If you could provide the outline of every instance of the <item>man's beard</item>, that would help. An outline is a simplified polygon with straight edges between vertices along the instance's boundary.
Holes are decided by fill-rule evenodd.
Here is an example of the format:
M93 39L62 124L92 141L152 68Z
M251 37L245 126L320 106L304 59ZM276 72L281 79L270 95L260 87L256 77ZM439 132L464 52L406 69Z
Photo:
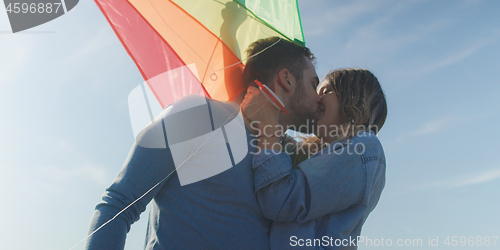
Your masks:
M310 105L311 103L306 101L309 99L305 96L304 88L302 91L296 91L292 97L289 110L290 114L288 118L290 127L290 129L293 129L303 133L307 133L308 134L313 133L313 128L316 121L317 111L315 110L313 111Z

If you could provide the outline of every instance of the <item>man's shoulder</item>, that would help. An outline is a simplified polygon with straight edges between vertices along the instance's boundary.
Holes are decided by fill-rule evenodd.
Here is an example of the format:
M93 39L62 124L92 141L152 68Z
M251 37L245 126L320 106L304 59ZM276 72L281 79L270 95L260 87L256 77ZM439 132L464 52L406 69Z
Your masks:
M218 129L237 118L240 112L239 106L234 103L218 101L201 95L189 95L166 107L155 119L155 121L163 120L167 134L174 133L178 130L187 131L194 136L204 134Z
M220 113L220 112L224 112L228 114L234 113L239 111L239 107L236 103L226 102L219 101L202 95L192 94L180 99L164 108L164 109L154 120L167 117L167 116L182 112L185 115L197 115L199 111L208 112L208 114L213 111Z
M199 126L207 123L207 119L202 119L209 116L206 106L208 97L200 95L196 95L192 94L182 98L164 108L141 132L136 138L136 142L139 146L151 148L166 148L168 145L168 133L172 136L171 142L176 138L173 135L177 133L177 131L185 131L190 129L189 126L195 124ZM196 123L192 122L196 119Z
M233 138L246 141L246 132L241 112L238 105L234 103L218 101L201 95L189 95L167 106L137 137L137 141L140 146L145 146L155 148L163 148L175 144L183 142L191 141L196 138L204 137L218 130L223 129L224 136L229 140Z

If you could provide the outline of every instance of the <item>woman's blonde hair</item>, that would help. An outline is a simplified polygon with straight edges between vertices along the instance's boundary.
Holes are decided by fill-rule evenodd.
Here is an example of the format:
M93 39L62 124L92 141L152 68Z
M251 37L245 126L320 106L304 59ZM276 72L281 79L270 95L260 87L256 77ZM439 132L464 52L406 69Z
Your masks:
M338 98L340 103L339 110L343 131L348 133L340 133L336 140L347 139L353 137L360 131L373 131L376 135L384 125L387 115L387 105L385 97L377 78L369 71L365 69L340 69L332 71L326 75L324 81L329 82ZM309 152L306 158L322 149L326 145L318 138L314 136L302 139L301 146L306 148L301 152ZM305 156L299 157L303 159Z

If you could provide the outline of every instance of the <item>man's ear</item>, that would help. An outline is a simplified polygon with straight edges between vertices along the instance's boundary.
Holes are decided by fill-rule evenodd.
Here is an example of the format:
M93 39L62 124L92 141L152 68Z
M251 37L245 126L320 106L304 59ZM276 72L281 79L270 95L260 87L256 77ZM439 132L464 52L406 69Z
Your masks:
M278 74L278 82L277 82L285 91L290 92L292 89L292 82L296 81L295 80L295 79L289 70L285 68L284 68L280 70Z

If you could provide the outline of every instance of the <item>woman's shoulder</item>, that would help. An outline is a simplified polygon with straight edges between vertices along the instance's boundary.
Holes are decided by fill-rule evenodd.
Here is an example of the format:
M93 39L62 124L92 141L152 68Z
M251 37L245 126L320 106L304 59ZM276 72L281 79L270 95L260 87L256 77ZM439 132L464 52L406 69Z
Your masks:
M381 144L377 136L374 132L370 130L371 131L359 131L356 136L353 137L349 140L355 141L367 143Z
M325 157L331 156L335 158L335 160L339 160L339 157L343 157L350 158L356 156L360 157L361 161L364 162L368 159L380 159L385 161L385 157L383 148L381 143L375 133L371 131L367 132L363 131L359 131L356 136L346 139L336 141L330 144L319 152L314 155L310 158L315 158L320 156Z
M355 145L363 151L363 156L368 158L371 157L375 157L385 161L385 157L383 148L382 144L376 134L372 131L360 131L356 136L351 139L353 144Z
M373 131L361 131L356 134L356 136L345 139L339 140L332 143L329 146L334 148L334 150L340 149L346 147L356 147L356 145L363 145L367 146L371 148L382 148L382 147L381 143L378 138Z

